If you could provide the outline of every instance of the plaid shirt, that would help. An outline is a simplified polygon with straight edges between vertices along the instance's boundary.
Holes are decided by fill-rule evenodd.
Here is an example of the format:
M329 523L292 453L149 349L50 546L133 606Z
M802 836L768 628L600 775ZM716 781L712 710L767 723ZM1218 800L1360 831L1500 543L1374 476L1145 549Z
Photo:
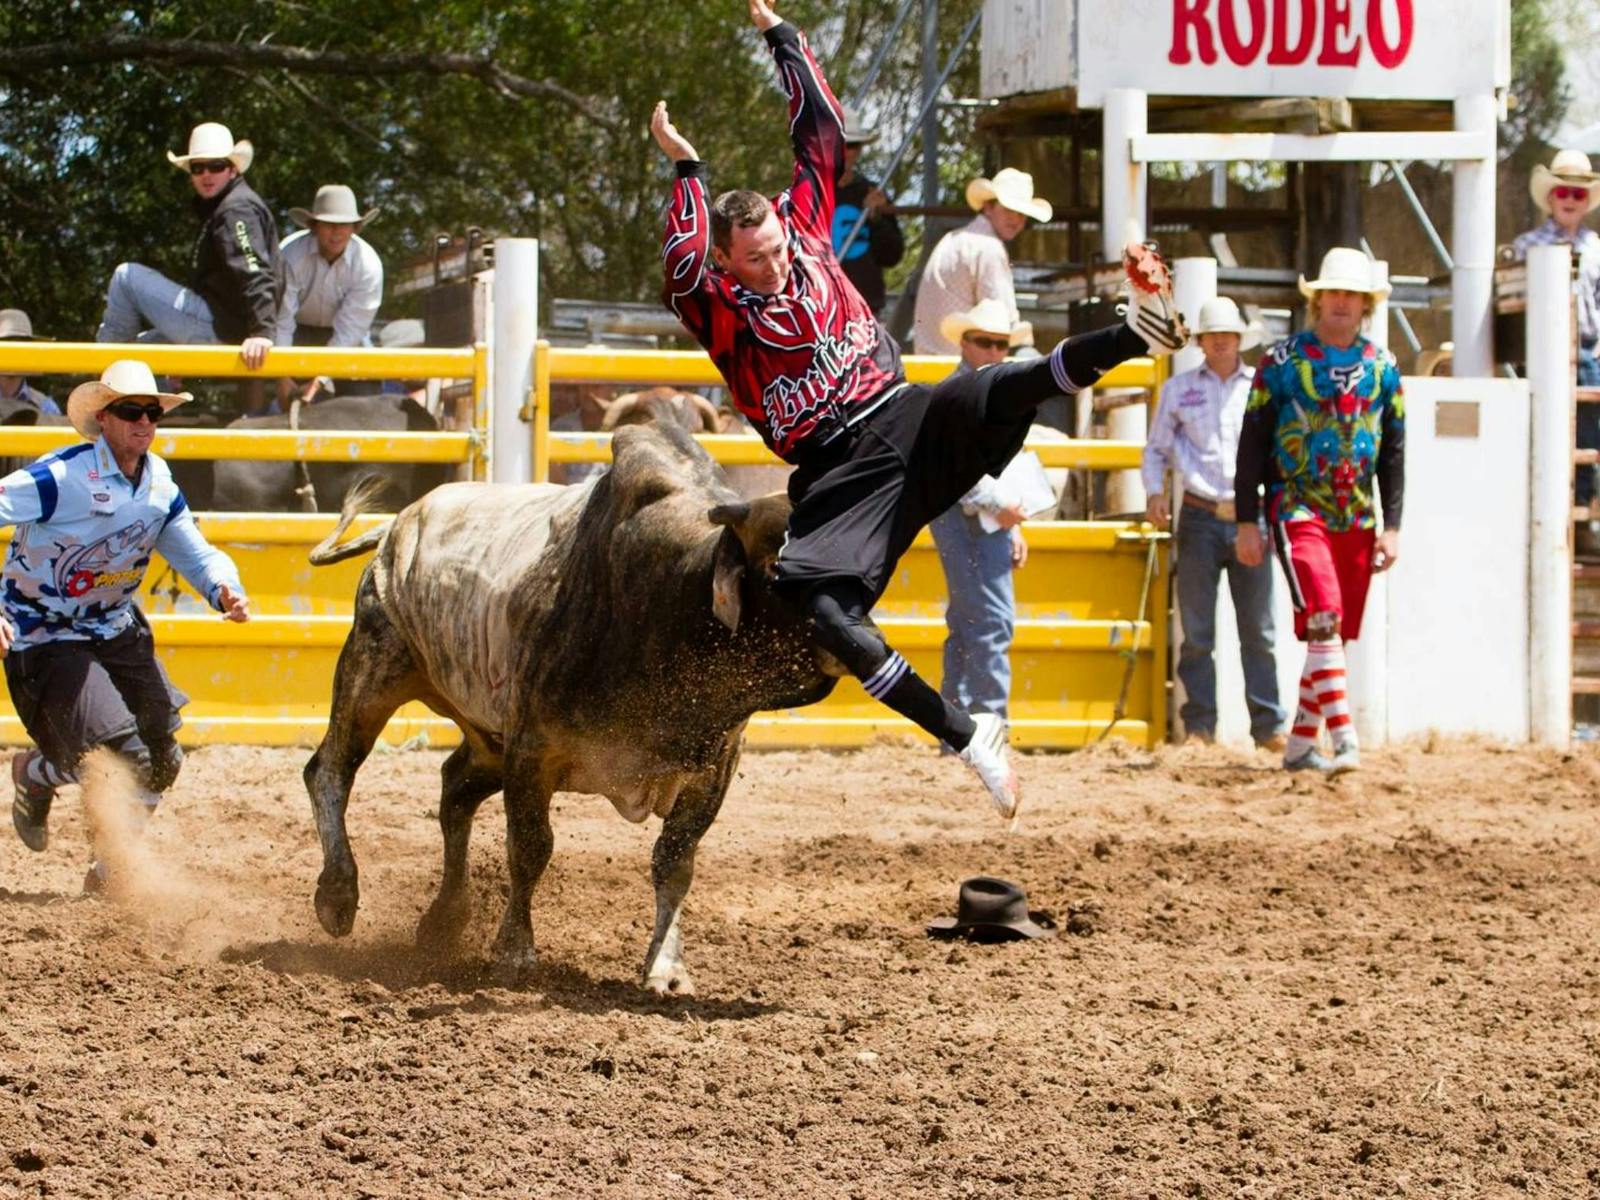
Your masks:
M1513 252L1517 261L1524 261L1529 247L1565 244L1571 246L1578 263L1577 320L1580 342L1587 348L1592 348L1600 338L1600 235L1587 226L1580 226L1575 234L1569 234L1551 217L1536 228L1520 234L1513 243Z

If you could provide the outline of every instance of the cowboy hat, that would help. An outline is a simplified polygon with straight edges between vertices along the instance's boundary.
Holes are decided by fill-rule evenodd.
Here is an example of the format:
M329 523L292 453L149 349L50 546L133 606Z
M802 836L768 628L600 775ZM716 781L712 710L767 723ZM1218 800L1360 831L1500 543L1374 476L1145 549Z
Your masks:
M312 209L308 210L301 207L291 207L289 213L292 219L301 226L308 227L315 222L363 225L375 217L380 210L376 208L360 214L353 190L343 185L322 185L317 191Z
M1014 323L1004 305L996 299L983 299L969 310L952 313L943 318L940 325L940 334L951 343L959 343L965 333L972 331L995 334L1006 338L1010 341L1014 333Z
M55 339L39 336L34 333L28 313L19 309L0 309L0 341L51 341Z
M68 395L67 418L80 435L91 442L100 436L96 415L105 407L127 396L152 398L160 402L164 413L192 399L191 393L165 393L158 391L151 368L141 360L126 359L113 362L107 367L99 380L80 384Z
M874 142L879 138L877 127L864 127L859 124L859 114L850 106L841 105L843 118L844 138L846 144L862 145Z
M1593 211L1600 203L1600 175L1593 171L1588 155L1574 149L1563 149L1556 154L1548 168L1543 164L1535 165L1530 180L1530 193L1537 207L1546 213L1550 212L1549 193L1555 186L1564 185L1589 188L1586 212Z
M1193 332L1196 339L1202 334L1215 333L1232 333L1240 336L1240 350L1247 350L1259 344L1261 339L1260 330L1248 324L1242 316L1235 302L1227 297L1218 296L1205 300L1200 306L1197 323Z
M246 172L253 160L253 145L247 140L235 141L229 129L220 123L206 122L194 127L190 134L187 153L180 155L167 151L168 162L186 171L191 161L229 161L241 175Z
M1366 294L1379 301L1388 295L1392 289L1388 283L1374 284L1371 263L1366 254L1358 249L1347 247L1334 247L1325 253L1316 280L1308 281L1302 275L1299 280L1299 291L1309 300L1314 292L1324 290L1342 290Z
M990 877L976 877L962 882L958 892L958 916L937 918L927 926L927 936L939 938L963 937L976 942L997 942L1055 936L1056 924L1045 912L1028 911L1024 890L1012 882Z
M1050 221L1054 210L1048 201L1034 196L1034 183L1032 175L1013 168L1003 168L991 179L980 177L969 182L966 191L966 199L971 208L977 212L989 200L996 200L1001 206L1039 221Z
M377 340L380 347L394 349L422 347L425 343L425 329L423 320L415 318L404 318L391 321L384 325L378 334Z

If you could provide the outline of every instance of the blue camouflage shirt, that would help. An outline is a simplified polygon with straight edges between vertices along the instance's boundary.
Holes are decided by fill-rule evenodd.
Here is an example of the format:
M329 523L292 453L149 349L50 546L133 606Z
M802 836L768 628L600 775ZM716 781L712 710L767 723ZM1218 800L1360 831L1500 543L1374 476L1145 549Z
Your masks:
M234 562L204 540L165 460L147 452L137 485L123 475L103 438L50 453L0 480L0 525L16 525L0 582L4 615L17 631L16 645L23 649L57 639L108 639L126 630L133 620L133 598L144 577L153 551L158 551L215 608L223 583L239 594L244 593Z

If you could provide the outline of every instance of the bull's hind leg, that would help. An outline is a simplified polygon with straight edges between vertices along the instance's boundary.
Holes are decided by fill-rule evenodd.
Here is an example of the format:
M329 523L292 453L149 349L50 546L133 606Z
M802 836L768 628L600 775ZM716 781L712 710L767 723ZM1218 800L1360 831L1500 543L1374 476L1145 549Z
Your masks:
M682 905L691 886L698 843L717 816L739 756L736 740L722 763L684 788L664 823L652 854L652 877L656 898L656 919L653 937L644 960L643 986L659 995L694 995L694 984L682 958L682 941L679 922Z
M417 926L417 945L443 950L454 944L471 913L467 886L468 845L474 816L482 802L503 786L500 766L483 749L474 747L471 736L448 757L442 768L442 790L439 816L443 839L443 876L438 895Z
M324 863L315 892L315 908L321 925L336 938L347 935L353 926L359 897L357 870L346 832L345 814L353 779L394 710L420 694L423 682L406 643L384 613L367 576L358 589L355 620L338 662L327 732L303 771L322 846Z
M506 910L494 944L494 957L501 972L512 985L526 980L537 961L531 918L531 897L552 853L554 841L549 812L553 788L545 773L541 755L536 747L507 747L504 771L504 804L507 827L507 857L510 886Z

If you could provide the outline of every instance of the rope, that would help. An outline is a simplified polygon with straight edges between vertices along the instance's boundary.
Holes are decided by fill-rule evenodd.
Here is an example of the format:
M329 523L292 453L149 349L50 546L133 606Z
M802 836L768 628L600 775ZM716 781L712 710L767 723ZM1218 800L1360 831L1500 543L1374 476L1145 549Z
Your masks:
M307 463L303 460L296 460L296 472L299 482L293 493L298 499L301 512L315 513L319 511L314 487ZM300 395L296 394L291 402L289 413L290 431L299 432L300 428L299 419L303 401Z
M1153 537L1148 542L1146 565L1137 618L1130 625L1130 643L1128 649L1120 652L1125 661L1125 667L1118 698L1114 707L1112 718L1091 744L1097 745L1111 733L1117 723L1125 717L1128 694L1136 667L1139 651L1140 629L1146 618L1155 569L1159 540Z

